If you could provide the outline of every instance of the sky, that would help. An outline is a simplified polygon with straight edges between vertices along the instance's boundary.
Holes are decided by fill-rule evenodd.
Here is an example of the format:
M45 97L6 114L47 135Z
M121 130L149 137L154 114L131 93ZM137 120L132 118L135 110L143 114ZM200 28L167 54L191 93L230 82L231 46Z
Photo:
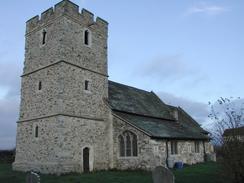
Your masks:
M180 106L192 115L203 127L207 128L209 121L207 117L209 112L208 101L214 102L220 97L239 97L244 98L243 71L244 67L244 20L244 1L240 0L135 0L125 0L121 1L109 0L73 0L80 8L85 8L109 22L108 61L109 79L118 82L157 93L164 102L173 105ZM1 2L0 14L1 19L0 24L0 149L6 149L15 147L16 129L16 123L18 119L20 95L20 76L23 70L25 25L26 21L58 3L60 0L9 0Z

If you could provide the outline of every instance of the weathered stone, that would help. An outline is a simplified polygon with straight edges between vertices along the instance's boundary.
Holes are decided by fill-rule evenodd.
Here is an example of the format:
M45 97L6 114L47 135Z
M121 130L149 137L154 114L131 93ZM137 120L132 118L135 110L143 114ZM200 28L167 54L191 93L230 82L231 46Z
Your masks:
M152 173L153 183L174 183L174 176L172 172L168 169L164 167L160 166L159 166L155 168Z

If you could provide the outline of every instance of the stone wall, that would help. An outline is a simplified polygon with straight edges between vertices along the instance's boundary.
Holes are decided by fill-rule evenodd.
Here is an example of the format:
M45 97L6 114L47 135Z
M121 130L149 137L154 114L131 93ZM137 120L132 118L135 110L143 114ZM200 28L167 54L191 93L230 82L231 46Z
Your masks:
M41 18L35 17L27 22L25 62L24 73L25 74L59 61L62 60L75 64L79 66L102 74L107 76L107 45L108 23L100 18L97 18L95 22L94 19L93 14L83 9L81 13L78 12L79 7L68 1L63 1L56 5L54 10L44 12ZM89 30L91 34L91 45L84 45L84 30ZM46 33L46 43L42 45L42 36L44 30Z
M21 98L20 113L19 120L24 120L36 118L44 116L51 115L55 114L59 112L59 108L62 104L61 103L62 101L60 95L62 83L61 85L61 74L63 71L60 62L60 64L55 65L31 74L24 77L22 77L21 90ZM40 91L38 88L39 82L42 82L42 88Z
M178 147L178 154L172 154L171 152L171 148L170 141L168 142L169 156L169 160L174 160L172 161L177 162L179 161L189 165L201 162L204 162L204 154L203 145L202 141L199 141L199 153L196 153L195 150L195 141L187 141L179 140L177 141Z
M103 118L107 115L106 113L103 101L108 95L108 84L107 77L99 75L90 71L85 70L69 64L65 62L61 62L59 63L26 76L22 77L21 101L20 114L20 120L25 120L30 119L56 114L68 114L72 115L89 117L98 118ZM85 80L89 80L89 90L85 90ZM42 89L38 91L38 83L42 81Z
M114 145L113 152L114 168L119 169L144 169L148 170L156 166L159 161L163 164L164 164L165 160L165 155L167 154L161 153L160 155L155 153L154 150L154 146L156 142L149 137L149 136L137 129L115 116L114 115L113 126L113 131ZM128 130L132 132L137 135L138 145L138 156L136 157L120 157L119 154L119 147L118 136L124 132L124 131ZM165 143L159 143L158 142L160 151L164 152L165 150Z
M204 162L204 148L203 143L205 143L205 152L210 154L213 153L212 145L208 142L199 141L199 153L195 153L195 141L189 140L177 140L178 148L178 154L171 154L171 149L170 140L166 140L152 139L148 135L132 126L121 119L121 118L114 116L113 126L114 130L113 132L114 144L114 153L113 157L114 163L114 167L118 169L144 169L148 170L160 165L162 166L166 166L166 160L167 154L166 141L168 141L168 159L174 162L180 161L187 164L193 164L197 163ZM119 145L118 136L127 130L128 130L136 134L138 138L138 157L119 157Z
M104 102L108 95L107 56L107 43L108 23L98 17L94 21L94 15L85 9L79 12L79 7L68 0L64 0L54 6L41 14L41 17L37 16L27 21L26 29L25 59L21 87L21 96L20 115L17 130L17 141L16 158L13 168L24 171L32 169L46 173L56 173L75 171L80 172L83 170L82 163L82 148L88 146L92 155L90 165L92 169L106 169L110 167L111 161L108 157L111 157L112 140L111 133L111 121L110 112L107 106ZM84 31L89 29L90 35L90 45L84 44ZM39 128L39 137L35 138L33 132L37 124ZM89 85L88 90L85 90L85 80L89 81ZM46 32L46 40L43 45L43 32ZM42 87L39 91L39 82L41 82Z
M111 131L110 126L107 122L103 121L78 118L65 116L59 116L47 118L26 122L18 123L16 157L15 162L13 165L14 170L26 171L33 170L43 173L54 173L77 172L83 172L83 149L87 146L90 150L90 169L93 170L108 169L111 162L109 156L109 152L110 148L108 143L109 139L109 131ZM34 132L36 124L39 128L39 134L37 138L35 137Z

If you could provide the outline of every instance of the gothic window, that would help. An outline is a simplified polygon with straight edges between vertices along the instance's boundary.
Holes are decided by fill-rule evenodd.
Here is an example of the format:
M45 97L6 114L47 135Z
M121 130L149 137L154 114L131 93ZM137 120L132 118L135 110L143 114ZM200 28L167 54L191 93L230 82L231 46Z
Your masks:
M126 156L131 156L132 155L132 151L131 153L132 149L131 138L129 134L127 134L126 137Z
M177 141L171 141L171 154L178 154L178 146Z
M87 80L85 80L85 90L89 90L89 81Z
M35 126L35 133L34 134L37 139L38 137L38 126Z
M119 138L120 152L120 156L123 157L125 156L125 144L124 139L122 135L120 135Z
M85 30L84 33L84 44L88 46L90 46L91 40L91 34L89 30Z
M132 133L132 138L133 136L132 141L132 142L133 152L132 150L133 154L131 155L136 156L137 156L137 136L136 135Z
M43 82L39 81L38 86L38 90L41 90L42 88L42 83Z
M133 157L137 156L138 152L137 151L137 136L133 133L129 131L125 131L122 135L119 136L119 147L120 157L130 157L135 156Z
M46 42L46 37L47 33L46 30L43 30L42 35L42 44L44 45Z
M199 153L200 151L200 145L199 141L195 141L195 153Z

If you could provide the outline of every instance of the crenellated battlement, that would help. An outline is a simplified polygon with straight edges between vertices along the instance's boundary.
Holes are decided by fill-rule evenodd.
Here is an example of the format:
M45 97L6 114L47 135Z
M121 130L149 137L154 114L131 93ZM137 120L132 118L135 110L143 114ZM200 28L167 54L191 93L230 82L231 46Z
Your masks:
M94 18L94 14L89 11L85 9L82 9L80 13L79 8L79 6L68 0L63 0L55 5L54 8L52 7L41 13L41 16L38 15L32 18L26 22L26 32L27 34L34 30L39 28L40 27L45 26L45 24L49 23L53 20L64 15L68 16L73 18L80 23L88 26L94 24L98 26L102 29L107 30L108 22L107 22L99 17L97 17L95 21Z

